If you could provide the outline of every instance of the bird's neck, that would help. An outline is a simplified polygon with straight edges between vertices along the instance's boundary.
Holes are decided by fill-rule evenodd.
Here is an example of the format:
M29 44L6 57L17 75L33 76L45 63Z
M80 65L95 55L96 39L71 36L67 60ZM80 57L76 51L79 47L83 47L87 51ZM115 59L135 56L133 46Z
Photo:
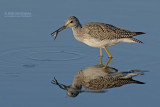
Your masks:
M82 41L82 37L81 32L82 27L80 23L79 25L78 25L74 27L72 27L73 34L76 40L81 41Z
M71 86L72 88L77 89L81 89L82 87L82 77L83 79L81 72L77 72L77 73L74 77L73 82Z

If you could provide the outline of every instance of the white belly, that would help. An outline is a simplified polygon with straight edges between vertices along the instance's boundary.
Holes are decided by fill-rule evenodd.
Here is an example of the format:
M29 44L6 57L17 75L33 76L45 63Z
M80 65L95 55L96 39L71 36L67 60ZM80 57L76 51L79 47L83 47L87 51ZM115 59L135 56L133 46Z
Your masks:
M103 40L103 41L92 39L84 39L84 41L83 42L88 45L92 47L102 48L107 47L108 47L117 43L120 43L118 41L112 40Z
M84 43L92 47L102 48L111 46L121 42L128 42L129 43L134 42L134 41L128 38L119 39L109 40L102 40L102 41L91 38L89 39L84 39L83 42Z

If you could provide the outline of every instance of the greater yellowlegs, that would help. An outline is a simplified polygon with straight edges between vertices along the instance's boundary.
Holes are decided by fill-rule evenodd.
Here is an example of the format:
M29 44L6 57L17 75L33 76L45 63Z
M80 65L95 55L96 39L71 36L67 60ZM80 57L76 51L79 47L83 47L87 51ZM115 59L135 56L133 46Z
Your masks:
M54 80L52 82L53 84L58 85L61 89L66 90L67 95L70 97L76 97L79 93L84 92L94 92L98 93L106 91L106 89L118 87L122 86L126 84L136 83L137 84L144 84L144 82L142 82L132 79L132 77L143 74L146 71L138 70L134 70L123 72L118 72L118 70L114 68L110 67L104 68L105 67L101 64L99 65L97 65L89 67L76 73L75 77L74 75L73 83L71 85L67 86L63 84L58 83L58 82L54 77ZM82 89L82 85L85 89L83 91Z
M132 37L134 36L142 34L146 34L143 32L137 32L125 30L111 25L109 24L107 24L95 22L88 23L83 26L80 24L79 19L74 16L70 16L72 17L67 18L64 26L63 26L51 34L56 38L59 32L66 28L70 27L72 29L75 39L88 45L92 47L100 48L100 56L102 56L102 48L104 48L110 58L112 58L111 54L110 54L106 48L107 47L114 45L121 42L136 43L142 43L142 42Z

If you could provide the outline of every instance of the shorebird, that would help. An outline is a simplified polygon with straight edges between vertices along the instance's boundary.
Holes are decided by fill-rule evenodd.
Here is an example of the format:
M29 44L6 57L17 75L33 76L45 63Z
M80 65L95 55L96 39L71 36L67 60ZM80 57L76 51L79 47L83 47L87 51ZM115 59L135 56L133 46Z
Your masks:
M72 17L67 18L64 26L63 26L51 34L52 36L53 34L55 40L59 32L63 30L63 29L70 28L72 29L75 39L88 45L92 47L100 48L100 55L102 58L102 48L104 48L110 58L112 58L111 54L109 52L106 47L108 47L116 44L121 42L134 43L142 43L141 41L134 38L132 37L134 36L142 34L146 34L143 32L136 32L122 29L109 24L95 22L91 22L86 24L83 26L80 24L79 19L74 16L70 16Z
M84 92L101 93L107 91L107 89L118 87L120 87L127 84L133 84L131 83L140 84L145 84L144 82L138 81L131 78L138 75L142 75L142 74L147 71L137 70L132 70L124 72L118 72L118 70L112 67L103 68L105 67L101 64L99 65L95 65L87 68L76 73L76 74L74 77L72 84L68 86L63 84L60 84L56 79L55 77L53 81L52 82L53 84L58 85L61 89L65 90L67 95L70 97L75 97L80 93ZM85 88L83 89L82 90L82 85Z

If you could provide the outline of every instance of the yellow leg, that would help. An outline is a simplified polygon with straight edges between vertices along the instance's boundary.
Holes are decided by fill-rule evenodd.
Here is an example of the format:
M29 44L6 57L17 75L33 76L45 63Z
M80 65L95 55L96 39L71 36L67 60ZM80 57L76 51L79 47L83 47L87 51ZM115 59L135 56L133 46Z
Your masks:
M111 55L106 48L105 46L104 48L107 53L110 59L111 58L113 57Z
M102 48L100 48L100 64L102 64Z
M102 48L100 48L100 55L102 58Z
M113 57L109 57L108 61L107 62L104 67L105 68L107 68L108 65L112 58Z

